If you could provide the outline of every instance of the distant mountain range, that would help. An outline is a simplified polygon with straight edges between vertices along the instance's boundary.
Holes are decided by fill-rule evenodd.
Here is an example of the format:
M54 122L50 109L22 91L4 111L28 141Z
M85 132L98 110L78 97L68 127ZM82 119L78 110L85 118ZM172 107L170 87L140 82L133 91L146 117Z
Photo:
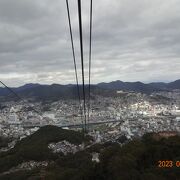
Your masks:
M115 81L108 83L101 83L97 84L98 87L111 90L117 90L132 91L144 93L151 93L157 91L165 91L169 90L180 89L180 79L173 82L168 83L158 82L150 83L146 84L138 81L139 82L127 82L119 81Z
M55 84L50 85L32 84L27 84L25 85L20 87L14 88L10 88L19 95L21 96L19 97L32 98L42 100L52 100L52 101L60 99L76 99L78 98L78 94L76 85L71 84L67 85L63 85ZM13 100L17 99L8 89L4 88L0 88L0 96L1 100L4 99L2 98L10 100L13 99ZM102 89L95 85L92 85L91 88L93 94L100 94L109 96L112 95L111 90L108 90ZM80 95L82 98L82 89L80 85ZM88 90L88 86L86 86L86 91Z
M162 91L170 91L176 89L180 89L180 80L177 80L173 82L168 83L158 82L150 83L146 84L141 82L125 82L121 81L117 80L119 81L115 81L108 83L101 83L94 85L92 85L92 93L95 94L99 94L109 96L113 95L117 90L130 91L139 92L147 94L149 94L153 92ZM31 84L27 84L25 85L20 87L14 88L12 88L13 90L23 97L33 97L39 99L49 99L54 100L58 99L77 98L77 92L76 85L71 84L67 85L52 84L52 85ZM1 97L5 96L7 98L11 98L14 96L5 88L0 88L0 95ZM82 90L80 91L81 95L82 95ZM86 88L88 88L87 85Z

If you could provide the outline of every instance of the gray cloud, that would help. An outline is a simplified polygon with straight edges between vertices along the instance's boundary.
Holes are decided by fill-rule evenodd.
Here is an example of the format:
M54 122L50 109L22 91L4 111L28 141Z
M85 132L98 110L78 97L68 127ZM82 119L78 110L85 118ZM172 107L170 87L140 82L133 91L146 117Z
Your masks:
M92 66L92 82L94 83L119 79L125 81L142 81L146 82L155 81L171 81L180 78L180 13L180 1L176 0L138 0L134 1L128 0L99 0L94 2L93 15L93 43ZM18 86L26 83L35 82L44 84L59 83L63 84L75 82L72 56L67 16L65 0L1 0L0 3L0 79L11 86ZM85 55L86 77L88 72L88 55L89 21L89 1L82 1L83 13L83 23L84 37ZM71 13L75 46L77 55L79 78L81 79L79 51L77 8L77 1L69 1Z

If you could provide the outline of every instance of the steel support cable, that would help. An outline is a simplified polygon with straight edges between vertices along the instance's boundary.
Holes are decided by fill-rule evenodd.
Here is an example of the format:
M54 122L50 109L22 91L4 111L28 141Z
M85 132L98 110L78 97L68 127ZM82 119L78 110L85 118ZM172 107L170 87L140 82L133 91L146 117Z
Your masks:
M15 91L10 88L5 84L1 81L0 82L5 88L6 88L19 99L25 103L26 103L24 99L18 95ZM41 113L37 111L37 110L32 107L31 107L35 112L41 116Z
M92 0L90 2L90 26L89 33L90 31L89 40L89 78L88 93L88 122L89 124L90 112L90 100L91 86L91 64L92 50L92 9L93 7Z
M76 60L75 51L73 38L72 29L71 20L69 6L68 0L66 0L66 4L67 8L68 19L69 27L70 35L72 50L73 59L75 74L76 83L78 96L79 102L79 104L81 116L82 119L82 113L81 102L80 91L78 79L77 69Z
M82 76L83 93L84 107L84 117L85 119L84 124L85 126L84 129L86 133L86 100L85 87L84 72L84 65L83 50L83 41L82 26L82 22L81 7L81 0L78 0L78 12L79 24L79 28L80 44L81 60Z

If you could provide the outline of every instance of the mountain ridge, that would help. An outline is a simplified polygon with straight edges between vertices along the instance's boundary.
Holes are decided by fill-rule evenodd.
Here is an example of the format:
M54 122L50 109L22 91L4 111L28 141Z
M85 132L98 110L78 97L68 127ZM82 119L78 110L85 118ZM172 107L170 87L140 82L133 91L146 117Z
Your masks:
M105 82L97 84L99 87L107 89L115 90L119 90L132 91L146 93L151 93L157 91L169 90L180 89L180 79L177 80L169 83L160 82L144 83L143 83L139 81L133 82L124 82L119 80L110 82L109 83L105 83Z
M124 82L119 80L106 83L105 82L91 85L91 89L93 94L109 95L111 96L119 90L126 91L132 91L140 93L149 94L154 93L152 92L167 91L171 91L176 89L180 89L180 79L169 83L160 82L144 83L139 81L133 82ZM12 88L14 91L24 97L34 97L40 99L58 99L77 98L77 89L75 84L70 84L64 85L58 84L44 85L36 83L35 84L31 83L15 88ZM8 89L0 87L0 96L3 97L9 96L12 97L12 96ZM88 92L88 85L84 86ZM82 94L82 88L80 88L80 94ZM81 84L80 87L82 86Z

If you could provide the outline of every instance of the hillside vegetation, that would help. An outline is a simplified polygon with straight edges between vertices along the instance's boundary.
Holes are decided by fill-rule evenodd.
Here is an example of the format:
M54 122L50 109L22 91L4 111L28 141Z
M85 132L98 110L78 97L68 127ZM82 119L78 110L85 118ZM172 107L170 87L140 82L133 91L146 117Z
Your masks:
M171 137L167 139L162 138L157 140L150 134L146 134L140 139L133 140L122 146L117 143L108 142L104 144L97 144L83 151L80 151L75 154L69 154L65 156L60 155L55 157L50 156L46 156L46 149L40 148L43 144L52 141L52 135L47 135L45 138L45 133L53 134L57 137L59 132L54 133L50 131L51 127L45 127L36 133L18 144L13 151L16 151L16 158L22 157L21 161L33 158L34 152L36 159L44 159L53 160L44 170L43 177L47 180L118 180L179 180L180 174L180 167L175 166L175 161L180 161L180 137L178 136ZM30 171L21 171L2 176L3 179L13 180L30 179L36 176L36 179L41 179L41 175L42 169L36 168ZM60 134L67 138L73 143L80 143L85 140L87 140L84 136L72 131L67 132L60 129ZM172 167L159 167L159 160L171 160L174 164ZM100 163L92 162L92 152L96 152L100 153ZM34 141L31 153L28 149L29 145L33 141ZM18 159L12 159L11 155L6 154L7 162L10 158L15 161ZM36 150L41 152L37 155L34 148L39 148ZM42 142L36 138L38 137L42 138ZM1 163L0 167L3 167L2 160L1 156ZM61 135L60 139L64 139ZM58 136L56 140L59 141Z
M52 160L57 158L57 155L53 154L49 148L48 149L48 144L52 142L57 142L65 140L68 141L73 144L80 144L83 142L88 142L90 139L90 137L85 137L82 133L74 131L69 130L65 130L55 126L45 126L41 128L36 132L30 136L27 137L18 142L13 149L9 150L8 152L2 153L0 155L0 172L6 171L10 168L15 166L25 161L33 160L38 161L48 160Z

